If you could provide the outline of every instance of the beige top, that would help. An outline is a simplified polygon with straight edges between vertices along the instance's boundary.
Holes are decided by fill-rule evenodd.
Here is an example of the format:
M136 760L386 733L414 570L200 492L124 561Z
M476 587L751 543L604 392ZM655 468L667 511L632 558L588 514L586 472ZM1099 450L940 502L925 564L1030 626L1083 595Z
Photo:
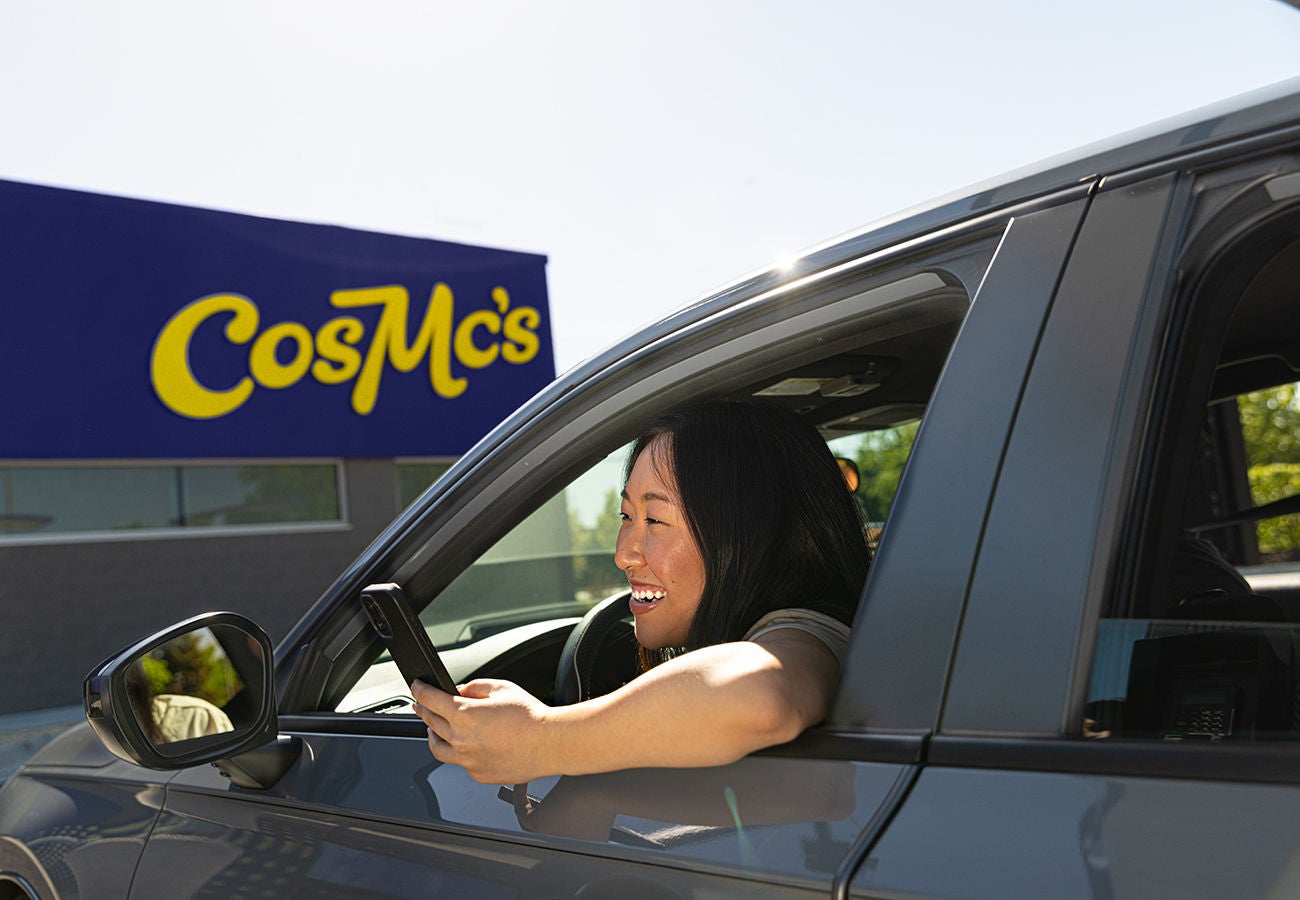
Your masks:
M794 628L810 634L822 641L830 650L842 667L851 635L849 626L828 615L804 608L776 610L762 617L744 636L744 640L752 640L762 634L784 628Z
M220 733L232 731L233 726L227 715L218 707L200 698L186 695L162 694L152 697L152 711L163 741L167 743Z

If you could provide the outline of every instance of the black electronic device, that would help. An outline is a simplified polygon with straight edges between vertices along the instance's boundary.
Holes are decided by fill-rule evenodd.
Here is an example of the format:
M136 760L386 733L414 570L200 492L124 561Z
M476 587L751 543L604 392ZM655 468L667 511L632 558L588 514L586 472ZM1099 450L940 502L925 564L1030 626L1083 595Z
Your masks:
M452 694L458 694L458 690L422 624L413 611L401 587L393 583L370 585L361 592L361 604L372 626L389 650L407 684L417 679Z
M1295 738L1295 650L1290 632L1286 627L1241 623L1234 629L1196 631L1143 639L1134 643L1124 714L1125 732L1131 736L1157 736L1167 741L1282 738Z

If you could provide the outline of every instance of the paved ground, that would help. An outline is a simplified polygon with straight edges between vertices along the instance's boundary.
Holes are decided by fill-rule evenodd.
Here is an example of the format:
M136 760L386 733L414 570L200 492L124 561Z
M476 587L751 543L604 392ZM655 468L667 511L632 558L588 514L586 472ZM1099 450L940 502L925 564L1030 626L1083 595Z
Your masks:
M16 771L39 749L71 725L82 720L83 713L81 705L0 715L0 785Z

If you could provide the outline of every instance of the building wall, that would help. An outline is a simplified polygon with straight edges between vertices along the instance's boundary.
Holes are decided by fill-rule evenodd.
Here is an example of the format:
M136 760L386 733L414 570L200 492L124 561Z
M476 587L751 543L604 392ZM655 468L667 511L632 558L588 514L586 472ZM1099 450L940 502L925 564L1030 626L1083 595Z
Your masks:
M391 459L344 461L347 522L325 530L287 531L253 534L189 534L144 540L112 540L0 545L0 714L80 703L83 678L93 666L132 642L184 618L208 611L224 610L245 614L264 628L275 644L343 570L399 512L396 467Z

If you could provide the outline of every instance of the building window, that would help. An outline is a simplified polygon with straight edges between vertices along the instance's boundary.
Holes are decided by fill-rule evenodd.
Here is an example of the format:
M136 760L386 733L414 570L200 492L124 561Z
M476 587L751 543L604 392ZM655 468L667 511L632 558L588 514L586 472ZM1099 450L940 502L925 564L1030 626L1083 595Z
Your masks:
M397 463L398 509L404 509L408 506L434 482L444 474L453 464L453 460L443 460L439 461L403 461Z
M277 464L156 466L152 465L0 465L0 536L36 536L93 532L328 522L342 520L338 463Z

